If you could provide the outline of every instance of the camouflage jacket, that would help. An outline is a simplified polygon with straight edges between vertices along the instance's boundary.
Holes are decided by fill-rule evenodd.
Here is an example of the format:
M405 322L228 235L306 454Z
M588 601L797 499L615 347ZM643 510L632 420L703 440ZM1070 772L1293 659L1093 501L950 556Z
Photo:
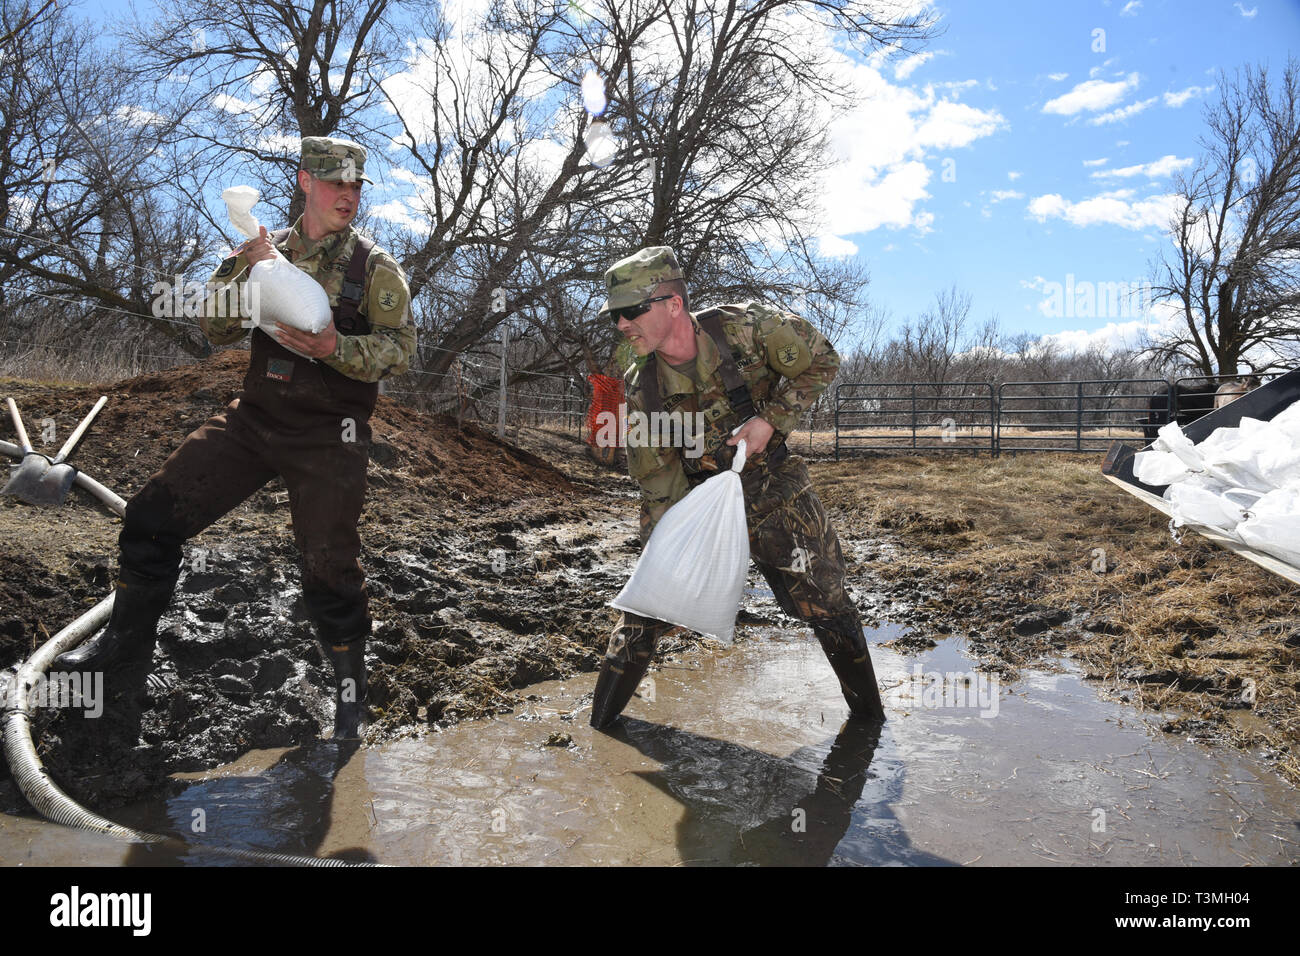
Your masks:
M767 450L775 449L796 426L799 419L837 375L840 359L828 340L806 320L759 302L721 306L723 330L739 371L748 386L758 416L775 429ZM634 431L629 426L627 451L629 472L641 487L640 527L643 543L666 510L689 492L688 473L717 470L716 455L741 421L728 403L716 343L692 316L698 353L694 365L702 388L657 356L659 386L665 412L681 411L686 420L695 421L694 412L704 412L703 455L692 459L675 447L650 447L634 440ZM628 414L646 412L638 380L642 362L628 370L626 391ZM765 454L746 464L745 472L765 466Z
M371 332L365 335L339 335L334 353L319 360L352 379L371 383L406 370L416 349L416 334L410 313L410 293L402 270L394 258L376 245L367 259L365 286L359 311L369 321ZM360 234L352 227L314 241L303 236L301 216L277 248L296 266L314 277L326 291L332 308L338 304L347 267ZM241 326L241 317L222 305L237 300L249 266L241 250L236 253L222 262L208 281L208 295L200 325L207 337L216 345L234 344L250 330ZM232 283L236 287L218 301L217 291Z

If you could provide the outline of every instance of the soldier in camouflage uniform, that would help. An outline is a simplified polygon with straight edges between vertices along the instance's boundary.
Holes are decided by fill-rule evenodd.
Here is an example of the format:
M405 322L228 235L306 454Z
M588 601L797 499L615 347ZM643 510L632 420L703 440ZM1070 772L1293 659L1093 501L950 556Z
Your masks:
M680 449L635 442L629 428L628 470L641 486L640 530L643 545L661 516L694 486L730 464L737 441L746 439L748 460L742 473L751 555L785 613L810 623L839 680L852 715L882 721L884 714L859 616L845 589L845 566L840 544L812 487L805 463L789 453L783 441L836 374L840 359L826 338L804 319L758 302L722 306L692 315L682 272L671 249L653 246L617 263L605 273L608 297L600 312L613 318L641 358L627 373L627 413L683 412L687 424L703 412L704 441L683 442L703 451L699 457L688 457ZM630 699L650 663L657 641L673 625L624 612L610 639L595 690L591 722L596 728L612 724ZM720 352L718 340L725 341L729 355Z
M291 227L246 242L215 269L200 326L218 346L239 341L250 329L238 311L229 308L253 264L280 254L314 278L328 292L333 318L317 335L279 324L274 335L253 328L250 360L243 391L228 408L191 434L128 504L120 539L120 570L111 622L97 638L63 657L60 665L81 668L117 664L124 688L137 691L147 672L156 639L156 624L169 602L177 579L183 543L212 524L278 474L287 486L296 543L301 554L304 603L336 672L336 737L356 737L364 727L366 680L363 651L371 629L357 526L364 499L372 412L380 378L406 370L417 344L404 272L392 257L350 226L360 202L366 150L353 142L321 137L303 138L298 181L307 199L303 216Z

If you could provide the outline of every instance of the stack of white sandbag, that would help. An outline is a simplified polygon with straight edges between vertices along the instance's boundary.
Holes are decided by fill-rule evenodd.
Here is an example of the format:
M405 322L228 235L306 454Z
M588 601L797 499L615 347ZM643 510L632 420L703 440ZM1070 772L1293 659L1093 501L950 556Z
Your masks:
M1219 428L1199 444L1193 444L1175 422L1161 428L1151 450L1135 455L1133 474L1144 483L1155 486L1168 485L1163 496L1172 506L1175 527L1192 524L1210 527L1253 548L1300 567L1300 402L1280 412L1270 422L1244 417L1237 427Z
M277 252L274 258L256 263L249 272L242 291L243 310L253 323L274 337L275 325L280 323L316 334L323 330L332 319L328 297L321 285ZM261 195L256 189L246 186L234 186L221 193L234 227L250 239L259 237L260 224L250 211Z

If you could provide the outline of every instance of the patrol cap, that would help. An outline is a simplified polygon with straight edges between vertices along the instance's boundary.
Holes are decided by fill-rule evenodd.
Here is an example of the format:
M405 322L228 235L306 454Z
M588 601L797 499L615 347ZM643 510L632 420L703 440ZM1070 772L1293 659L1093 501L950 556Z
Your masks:
M602 314L636 305L651 297L659 283L672 280L683 280L684 276L673 250L665 245L645 248L617 262L606 271L605 276L608 297L598 312Z
M361 180L373 185L373 181L363 174L368 151L364 147L352 141L327 137L303 137L301 141L300 168L310 173L318 179L331 182L353 182Z

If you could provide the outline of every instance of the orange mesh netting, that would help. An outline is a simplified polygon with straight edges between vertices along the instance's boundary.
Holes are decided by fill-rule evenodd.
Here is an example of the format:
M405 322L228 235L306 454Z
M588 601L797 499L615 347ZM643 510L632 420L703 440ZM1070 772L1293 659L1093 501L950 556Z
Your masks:
M587 442L594 446L601 424L610 420L600 418L601 414L607 412L615 416L619 416L619 410L624 401L624 383L622 379L599 374L588 375L588 381L593 385L593 399L586 418ZM622 447L622 428L618 427L618 447Z

